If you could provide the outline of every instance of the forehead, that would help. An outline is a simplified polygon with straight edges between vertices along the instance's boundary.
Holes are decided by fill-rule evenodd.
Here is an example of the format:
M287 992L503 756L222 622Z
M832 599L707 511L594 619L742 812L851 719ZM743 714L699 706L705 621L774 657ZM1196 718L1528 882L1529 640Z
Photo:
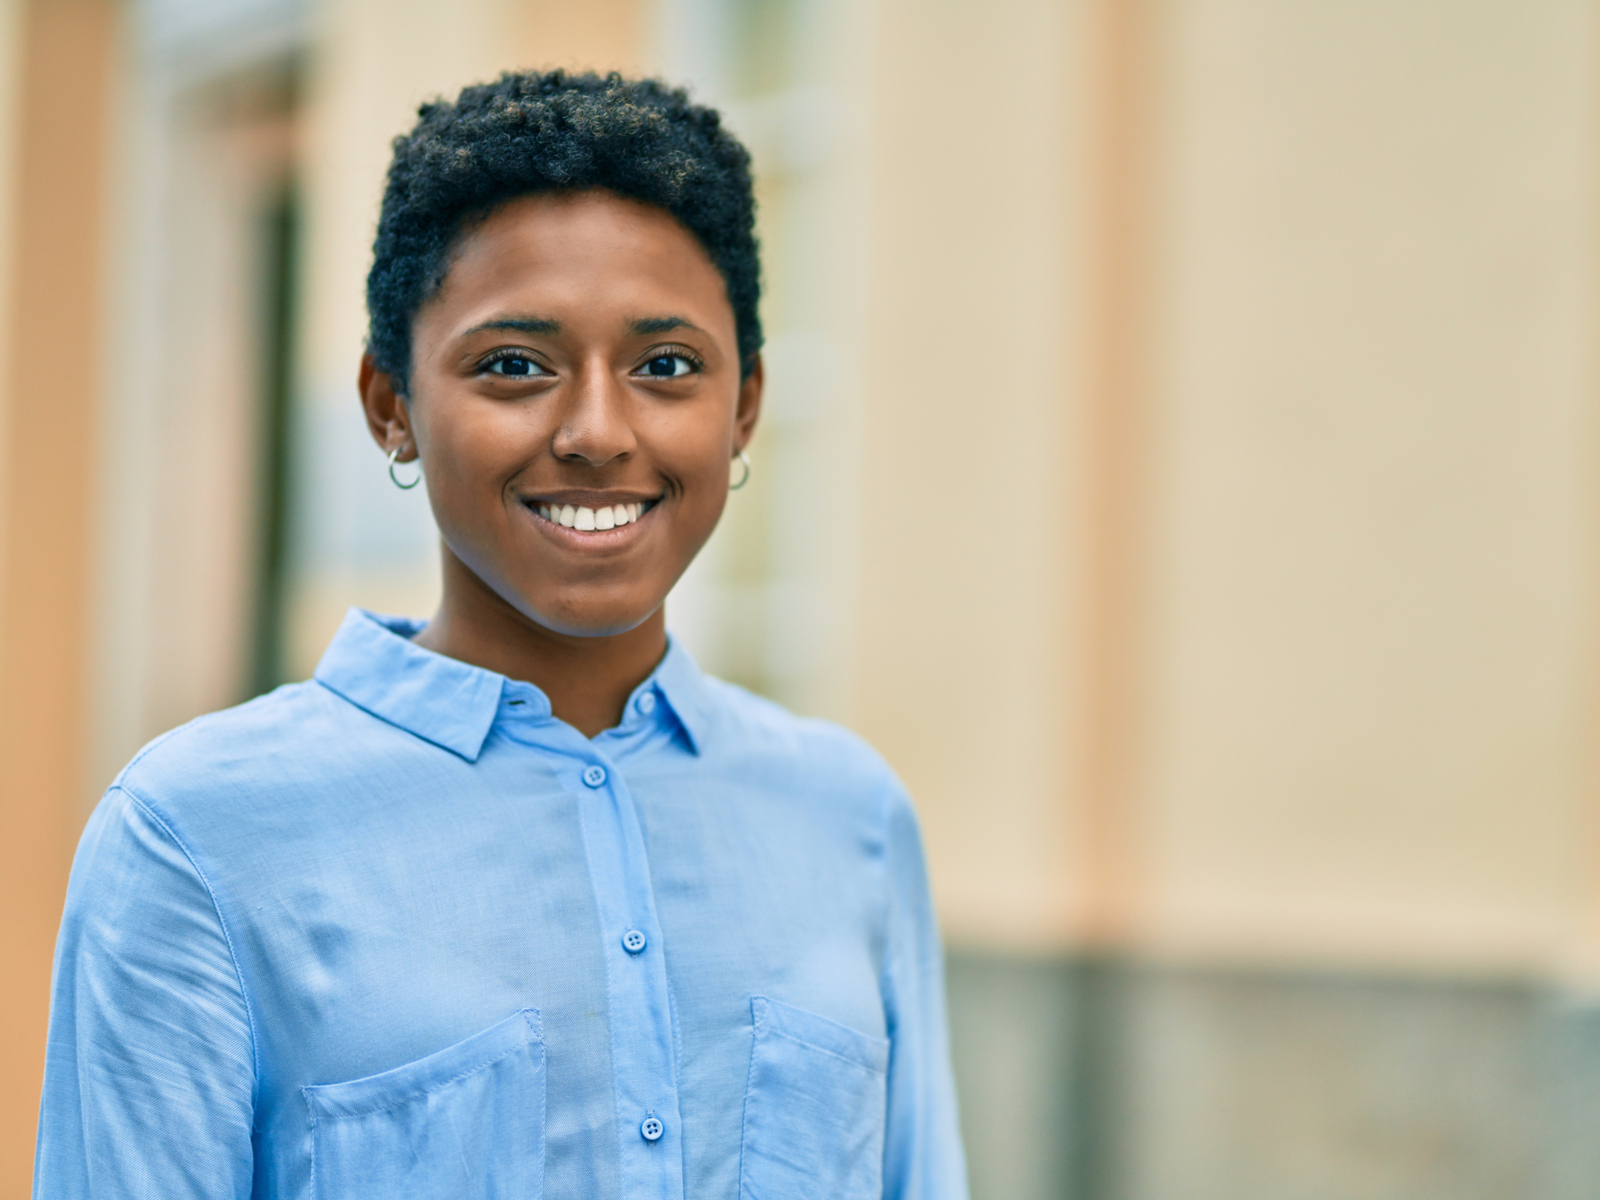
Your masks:
M732 331L734 320L723 279L697 239L666 210L601 191L534 195L508 202L463 233L455 247L443 285L419 315L419 324L470 322L487 310L542 311L568 322L588 312L598 318L647 315L657 310L683 311L696 322Z

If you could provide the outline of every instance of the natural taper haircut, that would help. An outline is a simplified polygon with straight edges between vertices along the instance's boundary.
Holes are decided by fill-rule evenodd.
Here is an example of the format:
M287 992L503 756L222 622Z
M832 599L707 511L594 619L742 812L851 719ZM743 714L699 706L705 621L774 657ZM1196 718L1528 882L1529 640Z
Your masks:
M415 128L394 140L367 286L369 352L402 395L409 395L412 326L418 311L444 283L455 242L467 229L510 200L533 194L601 189L666 210L698 240L723 278L735 319L742 372L748 375L763 344L759 316L760 275L750 157L744 146L723 128L717 111L691 102L686 92L651 79L629 80L615 73L571 75L559 71L504 73L496 82L464 88L455 100L423 104Z

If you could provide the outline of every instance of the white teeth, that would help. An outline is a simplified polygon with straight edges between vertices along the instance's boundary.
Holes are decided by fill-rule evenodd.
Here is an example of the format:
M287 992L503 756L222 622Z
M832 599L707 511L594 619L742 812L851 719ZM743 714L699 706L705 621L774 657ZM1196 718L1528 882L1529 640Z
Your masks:
M539 516L553 523L583 531L604 531L622 527L640 519L650 507L646 501L603 507L597 509L581 506L553 504L539 504L536 509Z

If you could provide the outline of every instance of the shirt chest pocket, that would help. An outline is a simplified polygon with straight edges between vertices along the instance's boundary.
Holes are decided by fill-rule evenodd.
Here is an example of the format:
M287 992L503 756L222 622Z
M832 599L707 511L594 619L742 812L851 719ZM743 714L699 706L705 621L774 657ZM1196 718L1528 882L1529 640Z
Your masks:
M753 1044L744 1115L740 1173L740 1200L799 1200L825 1196L833 1200L879 1200L881 1189L889 1043L804 1011L763 997L752 999Z
M368 1078L303 1088L312 1118L312 1191L317 1200L392 1200L396 1197L472 1197L476 1200L539 1200L542 1192L545 1127L545 1057L538 1011L527 1008L487 1030L426 1058Z

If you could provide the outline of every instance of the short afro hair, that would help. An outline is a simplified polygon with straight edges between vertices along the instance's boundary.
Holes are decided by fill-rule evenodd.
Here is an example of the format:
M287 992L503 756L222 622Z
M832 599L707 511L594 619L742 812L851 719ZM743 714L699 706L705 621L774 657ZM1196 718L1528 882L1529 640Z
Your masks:
M617 74L506 72L495 82L465 88L454 101L423 104L415 128L395 139L367 284L368 350L402 395L408 394L412 327L417 312L443 285L454 245L461 232L509 201L531 194L601 189L664 209L696 237L723 278L735 319L742 372L749 374L763 343L759 317L760 274L749 152L722 125L717 111L691 102L686 92L651 79L629 80Z

